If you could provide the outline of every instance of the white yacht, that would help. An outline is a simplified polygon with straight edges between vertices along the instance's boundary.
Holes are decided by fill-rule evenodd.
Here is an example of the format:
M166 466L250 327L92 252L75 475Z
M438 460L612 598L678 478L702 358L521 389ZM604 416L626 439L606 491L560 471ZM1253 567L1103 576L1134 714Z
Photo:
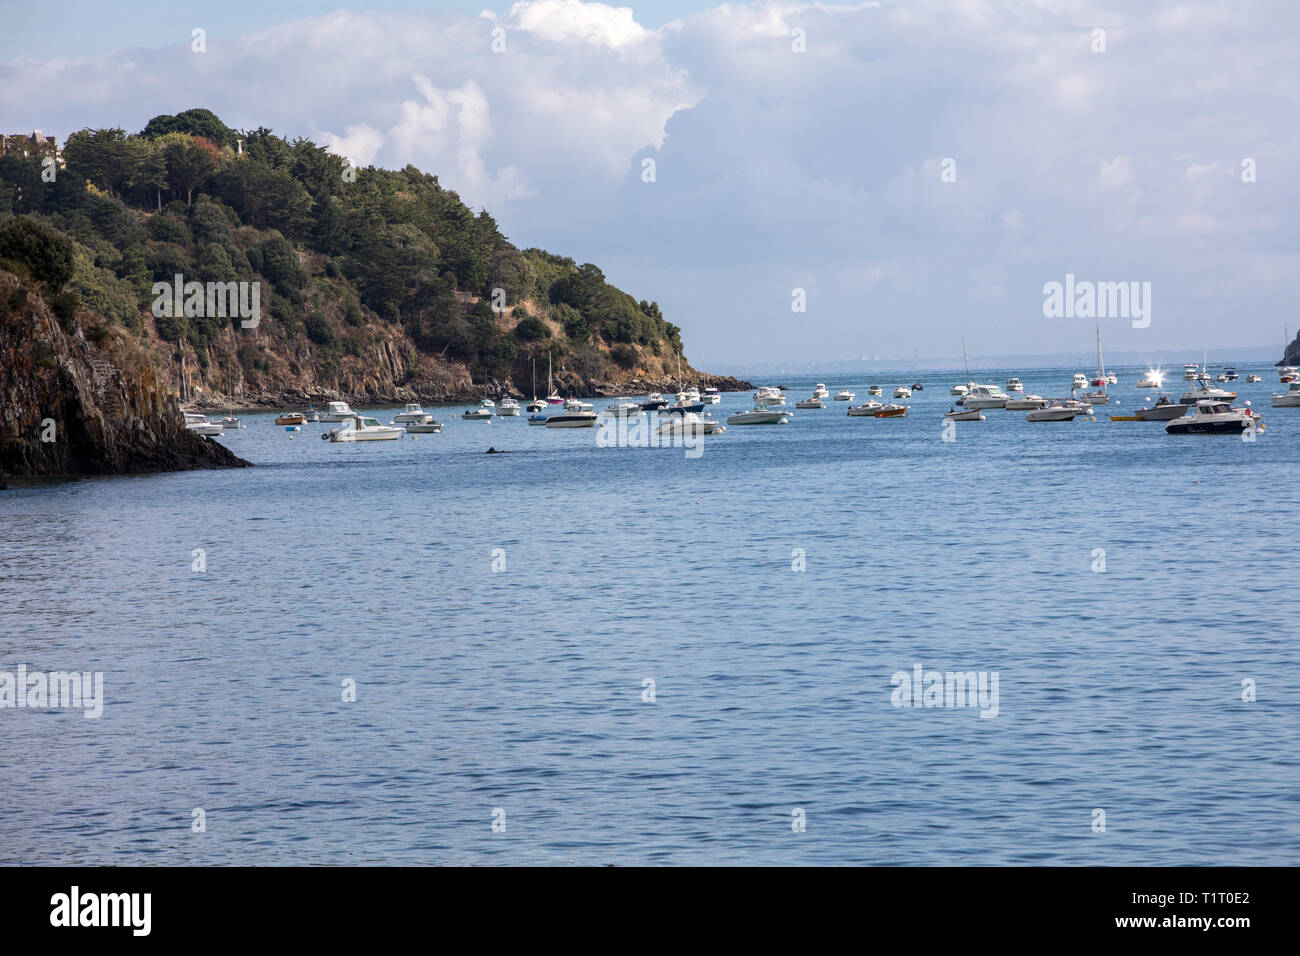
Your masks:
M353 420L357 413L352 410L347 402L337 401L330 401L327 406L327 410L318 417L321 422L348 422Z
M1225 370L1225 377L1226 381L1238 381L1239 375L1234 368L1229 368Z
M520 415L520 406L518 402L510 396L501 401L497 409L496 414L500 417L516 417Z
M1180 398L1180 404L1191 405L1199 401L1207 400L1221 402L1228 402L1237 396L1235 392L1219 388L1212 384L1207 378L1203 381L1198 381L1196 386L1183 393Z
M1088 387L1088 380L1087 376L1080 372L1076 372L1073 377L1071 385L1071 390L1080 389Z
M381 425L377 419L355 415L350 421L322 434L321 438L333 442L353 442L398 439L404 432L404 428Z
M868 388L868 396L879 396L883 395L883 388L877 385L873 385Z
M908 398L912 397L912 390L905 386L897 386L893 393L893 398Z
M566 412L594 412L594 404L584 402L576 398L569 398L562 403Z
M1139 388L1163 388L1164 373L1155 369L1149 369L1135 386Z
M818 399L829 398L829 392L825 384L826 383L817 383L812 394L813 398Z
M950 388L950 395L957 396L964 396L969 392L970 386L974 383L968 383L964 385L958 383Z
M596 425L598 417L590 405L580 402L581 408L569 408L566 402L565 410L553 414L545 418L544 425L549 428L571 428L592 427Z
M700 399L704 404L718 404L721 400L721 394L717 388L711 387L706 387L701 394Z
M640 403L640 409L647 411L653 411L664 408L668 405L668 401L658 392L654 392L649 394L646 401Z
M1009 411L1027 411L1046 407L1050 404L1047 399L1035 394L1022 394L1017 397L1009 397L1006 402L1004 408Z
M1271 396L1271 403L1272 407L1300 407L1300 382L1291 382L1287 392L1279 394L1275 394Z
M1247 375L1246 380L1247 383L1258 383L1263 381L1260 375L1253 373Z
M187 429L200 435L209 437L223 434L224 430L221 425L210 421L207 416L197 413L184 412L185 424Z
M1024 387L1021 381L1018 377L1011 377L1006 380L1005 389L1008 394L1024 392Z
M486 420L490 421L494 414L495 408L495 403L490 399L485 399L480 402L479 407L465 411L461 417L465 420Z
M1171 420L1166 427L1166 432L1170 434L1205 433L1238 433L1258 423L1260 418L1248 409L1232 409L1228 403L1205 399L1195 402L1184 416Z
M786 399L783 393L779 388L771 386L760 387L754 394L753 398L755 405L759 407L776 406L782 406L786 404Z
M1026 416L1026 421L1031 422L1054 421L1070 421L1080 414L1085 414L1090 410L1089 406L1073 401L1066 402L1058 401L1040 408L1029 411Z
M855 393L848 390L840 390L834 397L834 401L853 401L855 397Z
M965 409L977 409L1004 408L1009 397L999 386L975 384L964 397L963 405Z
M1107 384L1114 385L1118 384L1117 375L1113 372L1108 372L1105 376Z
M758 408L735 413L729 416L726 425L786 424L789 420L787 414L783 411Z
M678 393L678 401L685 404L696 404L701 402L701 395L697 387L690 387Z
M686 435L710 435L724 432L726 428L712 418L703 417L693 412L688 412L680 416L676 415L666 419L658 426L657 433L661 435L681 434Z
M403 424L411 422L422 422L430 417L422 408L420 404L416 403L407 403L404 411L394 416L393 420L394 424Z

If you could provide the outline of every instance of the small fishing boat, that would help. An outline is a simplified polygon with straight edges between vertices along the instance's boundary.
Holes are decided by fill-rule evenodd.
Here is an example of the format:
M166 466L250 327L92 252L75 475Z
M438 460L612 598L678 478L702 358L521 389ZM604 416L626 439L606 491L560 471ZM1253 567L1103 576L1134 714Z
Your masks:
M1071 421L1078 415L1090 411L1089 407L1081 403L1070 401L1072 402L1055 402L1045 407L1029 411L1026 416L1026 422L1065 421Z
M426 420L419 422L408 422L405 426L406 431L410 434L436 434L441 432L443 424L433 420L432 416L426 416Z
M893 398L908 398L912 396L912 392L911 389L905 386L897 386L893 393Z
M886 403L874 413L873 417L878 418L891 418L906 417L908 410L908 406L894 403Z
M985 421L986 419L981 410L977 409L965 410L958 411L954 408L950 408L949 412L943 416L945 420L954 421Z
M495 407L495 403L490 399L485 399L480 402L479 407L465 411L461 417L465 420L481 420L490 421L494 415Z
M874 400L858 405L850 405L845 413L849 417L874 417L875 413L887 407L882 403Z
M277 417L273 422L277 425L300 425L306 423L307 417L302 413L288 413Z
M606 412L616 417L626 418L627 417L634 417L640 414L642 410L639 404L629 399L621 399L606 407Z
M707 404L718 404L721 400L721 394L717 388L711 387L706 387L701 394L701 401Z
M1137 420L1148 421L1166 421L1183 416L1189 410L1187 405L1173 402L1168 395L1162 394L1154 405L1136 410L1133 414Z
M497 408L496 414L500 417L516 417L520 415L520 405L515 399L508 397L503 399Z
M1247 383L1258 383L1263 381L1260 375L1253 373L1247 375L1246 380Z
M227 416L216 423L224 429L238 429L242 427L240 420L237 417Z
M1300 382L1294 382L1289 385L1288 391L1284 393L1272 395L1270 400L1272 407L1280 408L1285 407L1300 407Z
M923 390L923 385L920 383L913 383L911 387L914 392Z
M848 390L840 390L834 397L834 401L853 401L855 397L855 393Z
M658 392L648 394L646 401L640 403L640 408L645 411L655 411L663 408L668 405L668 401Z
M821 409L826 407L819 397L815 397L796 402L796 409Z
M826 383L817 383L812 394L813 398L818 399L829 398L829 392L825 384Z
M1005 390L1008 394L1015 393L1024 393L1024 387L1021 381L1018 377L1011 377L1006 380L1005 386Z

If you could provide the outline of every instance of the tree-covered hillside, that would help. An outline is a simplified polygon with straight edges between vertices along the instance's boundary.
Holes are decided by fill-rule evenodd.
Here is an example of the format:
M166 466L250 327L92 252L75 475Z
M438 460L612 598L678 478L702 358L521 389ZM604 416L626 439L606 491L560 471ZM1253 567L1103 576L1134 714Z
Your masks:
M71 259L63 282L44 283L50 300L62 292L65 310L91 341L121 332L153 343L165 375L187 365L210 396L271 395L322 386L344 393L383 392L378 380L419 393L424 382L472 381L474 386L511 381L526 391L533 360L543 370L549 353L556 369L585 384L672 374L681 345L678 328L665 320L655 302L638 300L607 283L597 266L508 242L486 210L475 213L432 175L416 170L357 169L307 139L286 140L265 129L234 131L205 109L155 117L137 134L115 128L81 130L66 138L62 168L44 170L38 157L0 156L0 222L21 216L43 223L70 240ZM239 320L205 315L155 317L150 312L154 282L172 282L177 273L197 282L260 281L262 322L255 330L240 329ZM24 268L23 259L0 252L0 268Z

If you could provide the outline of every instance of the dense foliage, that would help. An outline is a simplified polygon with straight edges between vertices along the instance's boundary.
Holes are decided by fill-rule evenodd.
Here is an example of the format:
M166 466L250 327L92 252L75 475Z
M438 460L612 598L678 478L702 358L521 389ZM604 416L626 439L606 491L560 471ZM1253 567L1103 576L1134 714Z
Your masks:
M66 285L94 310L138 332L154 281L170 282L177 273L201 281L262 280L264 306L286 335L301 336L326 353L356 349L355 336L372 323L399 324L420 350L467 363L475 378L504 377L526 367L526 357L550 353L577 366L593 361L594 348L619 348L618 364L634 367L639 349L668 357L681 348L678 328L664 320L656 303L637 300L607 283L599 268L535 249L520 250L505 239L486 210L476 214L433 176L409 166L399 171L354 168L308 139L285 140L265 128L237 133L206 109L154 117L138 135L117 128L80 130L67 138L55 183L44 181L38 159L0 156L0 258L21 259L3 250L25 249L39 261L30 270L55 287ZM159 335L205 348L230 320L176 317L157 320ZM504 314L493 312L493 289L504 290ZM67 242L55 253L51 236Z

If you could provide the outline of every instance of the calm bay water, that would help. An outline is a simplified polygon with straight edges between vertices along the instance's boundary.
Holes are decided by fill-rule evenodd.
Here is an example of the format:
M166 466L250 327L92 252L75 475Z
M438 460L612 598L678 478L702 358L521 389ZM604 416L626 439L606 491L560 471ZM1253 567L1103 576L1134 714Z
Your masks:
M0 496L0 669L104 671L106 707L98 721L67 711L0 710L5 799L0 807L0 863L1237 864L1300 862L1300 748L1296 516L1300 513L1300 409L1269 409L1276 372L1236 390L1263 412L1267 430L1252 444L1231 436L1167 436L1161 423L1110 423L1149 396L1127 368L1095 422L1037 423L997 410L941 442L941 418L963 373L925 374L907 420L847 419L844 402L796 413L788 426L730 427L692 461L679 449L597 448L594 431L530 428L523 419L463 422L457 409L434 409L444 434L364 445L322 443L318 424L291 438L266 415L243 415L247 428L221 439L256 469L23 484ZM891 674L925 670L999 672L998 716L983 720L975 708L895 708ZM1073 370L1017 371L1031 393L1063 395ZM748 406L748 395L727 395L714 417ZM867 380L827 382L866 399ZM205 809L207 832L192 832L193 808ZM342 701L341 682L356 680L357 701ZM1256 681L1258 701L1241 700L1245 678ZM806 811L806 832L791 830L793 809ZM505 809L506 832L492 832L494 808ZM1093 832L1093 808L1105 809L1106 832ZM789 381L791 406L812 384ZM655 680L655 702L642 701L644 679ZM207 571L190 570L201 547Z

